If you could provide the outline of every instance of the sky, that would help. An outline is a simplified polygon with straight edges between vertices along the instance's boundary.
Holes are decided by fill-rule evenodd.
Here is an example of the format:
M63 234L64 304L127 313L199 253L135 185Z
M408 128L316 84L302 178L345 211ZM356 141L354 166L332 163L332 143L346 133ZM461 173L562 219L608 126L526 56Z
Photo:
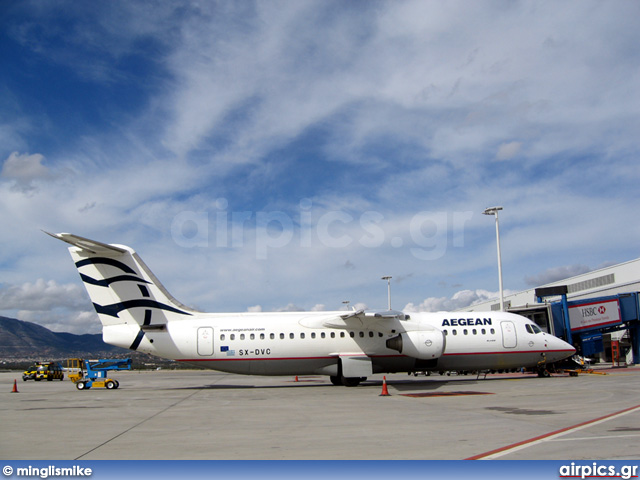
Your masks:
M104 242L132 246L177 300L204 311L336 310L354 306L373 309L387 308L387 283L380 277L391 276L392 308L418 312L457 309L498 296L495 218L481 214L487 207L500 206L499 227L505 292L514 292L639 257L640 49L640 3L624 1L255 1L115 1L108 2L24 1L0 3L0 314L72 333L98 333L101 327L64 245L40 231L68 232Z

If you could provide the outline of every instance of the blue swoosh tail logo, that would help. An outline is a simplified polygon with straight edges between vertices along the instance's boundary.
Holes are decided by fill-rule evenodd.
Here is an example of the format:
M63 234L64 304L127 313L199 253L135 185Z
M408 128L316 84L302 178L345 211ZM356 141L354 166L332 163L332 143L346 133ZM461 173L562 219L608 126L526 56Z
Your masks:
M130 300L107 305L101 305L93 303L97 313L119 318L119 312L132 308L141 307L155 308L183 315L192 315L189 313L178 309L169 305L164 304L152 299L138 299L134 300Z

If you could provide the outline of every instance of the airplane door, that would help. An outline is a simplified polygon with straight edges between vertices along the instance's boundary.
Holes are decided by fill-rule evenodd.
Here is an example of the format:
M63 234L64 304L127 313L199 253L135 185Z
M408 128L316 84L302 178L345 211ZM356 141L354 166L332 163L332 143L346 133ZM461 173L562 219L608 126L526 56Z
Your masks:
M198 328L197 335L197 351L198 355L203 356L212 356L214 352L213 331L213 327L202 327Z
M503 341L503 348L515 348L517 345L517 338L515 326L513 322L509 321L502 321L501 324L502 333Z

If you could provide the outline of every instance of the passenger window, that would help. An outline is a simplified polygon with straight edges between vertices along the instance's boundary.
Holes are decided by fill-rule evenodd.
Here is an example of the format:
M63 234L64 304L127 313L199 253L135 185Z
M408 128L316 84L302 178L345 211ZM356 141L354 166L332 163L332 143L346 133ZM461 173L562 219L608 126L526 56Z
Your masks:
M382 332L378 332L378 335L381 339L383 336Z
M369 332L369 337L372 338L374 337L374 332L372 331Z
M290 333L289 336L290 339L294 339L295 336L294 333Z
M316 333L314 332L311 333L311 338L314 339L316 338Z
M454 336L458 335L457 334L457 330L455 329L452 330Z
M225 335L223 334L220 335L220 340L224 341L225 339Z
M445 328L445 330L443 330L445 336L449 335L448 334L448 332Z
M335 338L335 332L331 332L331 338Z
M230 336L230 340L235 340L235 334L231 334Z
M321 337L323 340L326 336L325 332L321 332Z
M468 330L466 329L463 330L464 335L468 335Z
M305 338L305 333L300 333L300 338L303 339Z
M350 332L349 333L350 337L353 338L355 337L355 335L353 331L352 331Z
M491 328L490 332L491 334L495 334L495 329L493 328Z
M245 338L245 334L240 334L240 340L244 340Z
M250 339L253 340L255 339L255 334L250 334Z
M472 330L473 335L477 335L477 330L475 329Z
M343 331L341 332L340 333L340 338L345 338L345 332Z
M280 339L284 339L285 337L284 333L280 333Z
M486 329L482 329L481 331L484 336L486 333Z
M364 338L364 332L362 331L359 332L359 337L362 338Z
M260 334L260 339L263 340L265 339L265 334L263 333Z
M270 334L270 339L274 339L275 338L275 334L273 333Z

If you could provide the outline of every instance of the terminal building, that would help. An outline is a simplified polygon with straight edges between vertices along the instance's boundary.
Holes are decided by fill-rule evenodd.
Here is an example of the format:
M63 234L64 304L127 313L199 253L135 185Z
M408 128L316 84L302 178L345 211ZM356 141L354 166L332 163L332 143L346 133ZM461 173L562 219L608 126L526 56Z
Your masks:
M579 354L596 360L624 364L640 364L640 306L639 302L640 282L640 258L628 262L604 268L503 297L505 310L525 316L536 322L541 329L567 341L575 346ZM466 311L485 311L500 310L500 300L496 299L467 307Z

